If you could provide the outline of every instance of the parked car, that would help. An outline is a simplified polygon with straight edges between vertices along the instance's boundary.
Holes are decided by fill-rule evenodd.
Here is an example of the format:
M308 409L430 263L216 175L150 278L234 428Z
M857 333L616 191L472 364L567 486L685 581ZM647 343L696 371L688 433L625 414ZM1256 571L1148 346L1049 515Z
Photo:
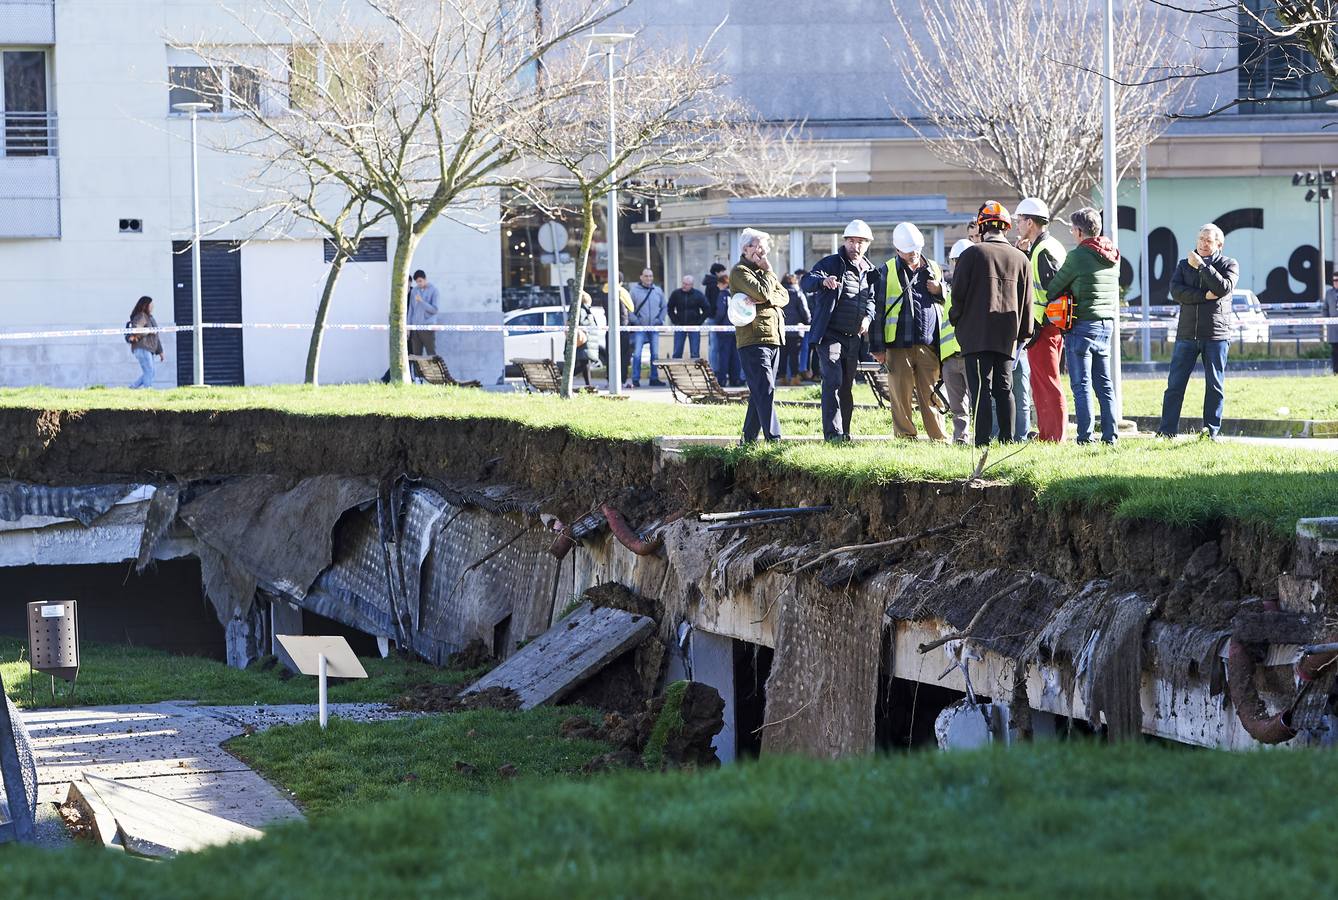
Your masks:
M1269 339L1269 325L1260 300L1254 292L1246 289L1239 289L1232 292L1232 306L1234 321L1231 341L1250 343L1267 343ZM1175 319L1168 331L1167 340L1174 341L1176 337Z
M563 326L567 320L567 312L562 306L546 306L515 310L504 314L503 323L507 330L504 334L504 353L508 368L512 359L562 359L564 355L565 332L542 330L536 326ZM596 354L603 347L604 333L596 330L588 335ZM596 307L593 312L596 322L601 328L606 321L603 309Z

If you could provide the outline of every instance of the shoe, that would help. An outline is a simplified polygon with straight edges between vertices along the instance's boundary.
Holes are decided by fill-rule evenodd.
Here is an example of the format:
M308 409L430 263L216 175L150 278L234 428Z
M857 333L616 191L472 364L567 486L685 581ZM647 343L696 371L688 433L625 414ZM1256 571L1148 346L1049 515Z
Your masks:
M665 386L665 382L658 380L652 380L648 383L650 387L661 387Z
M629 389L639 385L635 385L629 380L622 384L623 389Z
M1159 431L1153 435L1155 439L1169 442L1173 441L1176 435L1163 433Z
M1216 436L1214 435L1209 427L1205 426L1201 430L1198 437L1199 441L1216 441Z
M1039 439L1039 432L1034 430L1028 432L1025 439L1027 441L1035 441Z

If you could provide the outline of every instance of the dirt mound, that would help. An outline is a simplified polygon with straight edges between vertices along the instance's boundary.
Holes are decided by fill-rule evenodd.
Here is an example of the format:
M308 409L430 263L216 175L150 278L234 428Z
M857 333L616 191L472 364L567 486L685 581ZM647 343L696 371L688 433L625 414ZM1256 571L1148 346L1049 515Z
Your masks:
M493 667L497 662L490 647L481 639L476 638L468 643L463 649L451 655L448 660L445 668L449 671L455 671L464 672Z
M518 694L509 688L493 687L474 693L465 695L461 693L468 685L427 683L414 686L405 694L395 699L391 704L396 709L414 712L456 712L480 709L514 710L520 708L521 702Z
M601 740L615 745L616 749L593 760L582 769L588 773L629 767L657 770L706 767L720 765L711 742L723 727L724 701L715 689L702 683L681 681L669 685L664 694L647 701L643 710L629 717L610 712L599 726L582 717L572 717L561 723L560 732L566 738Z

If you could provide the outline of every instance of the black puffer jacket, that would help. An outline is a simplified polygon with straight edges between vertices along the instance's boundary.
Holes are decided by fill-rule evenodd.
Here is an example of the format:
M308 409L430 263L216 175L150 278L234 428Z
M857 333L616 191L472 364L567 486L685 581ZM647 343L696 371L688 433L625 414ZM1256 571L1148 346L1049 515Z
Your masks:
M1184 259L1179 260L1171 282L1171 298L1180 306L1177 330L1177 340L1231 340L1235 337L1231 295L1239 279L1239 264L1235 259L1219 254L1204 259L1203 264L1196 270ZM1217 299L1207 299L1206 293L1213 293Z

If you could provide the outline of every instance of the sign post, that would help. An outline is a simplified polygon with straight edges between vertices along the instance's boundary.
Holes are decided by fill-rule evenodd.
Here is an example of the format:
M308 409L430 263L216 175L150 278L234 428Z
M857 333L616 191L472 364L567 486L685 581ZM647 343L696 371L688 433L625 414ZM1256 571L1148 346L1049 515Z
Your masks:
M301 674L315 676L318 680L318 716L321 729L326 729L328 722L328 678L368 678L367 673L345 639L339 636L319 636L275 635L276 640L291 658L294 665Z

